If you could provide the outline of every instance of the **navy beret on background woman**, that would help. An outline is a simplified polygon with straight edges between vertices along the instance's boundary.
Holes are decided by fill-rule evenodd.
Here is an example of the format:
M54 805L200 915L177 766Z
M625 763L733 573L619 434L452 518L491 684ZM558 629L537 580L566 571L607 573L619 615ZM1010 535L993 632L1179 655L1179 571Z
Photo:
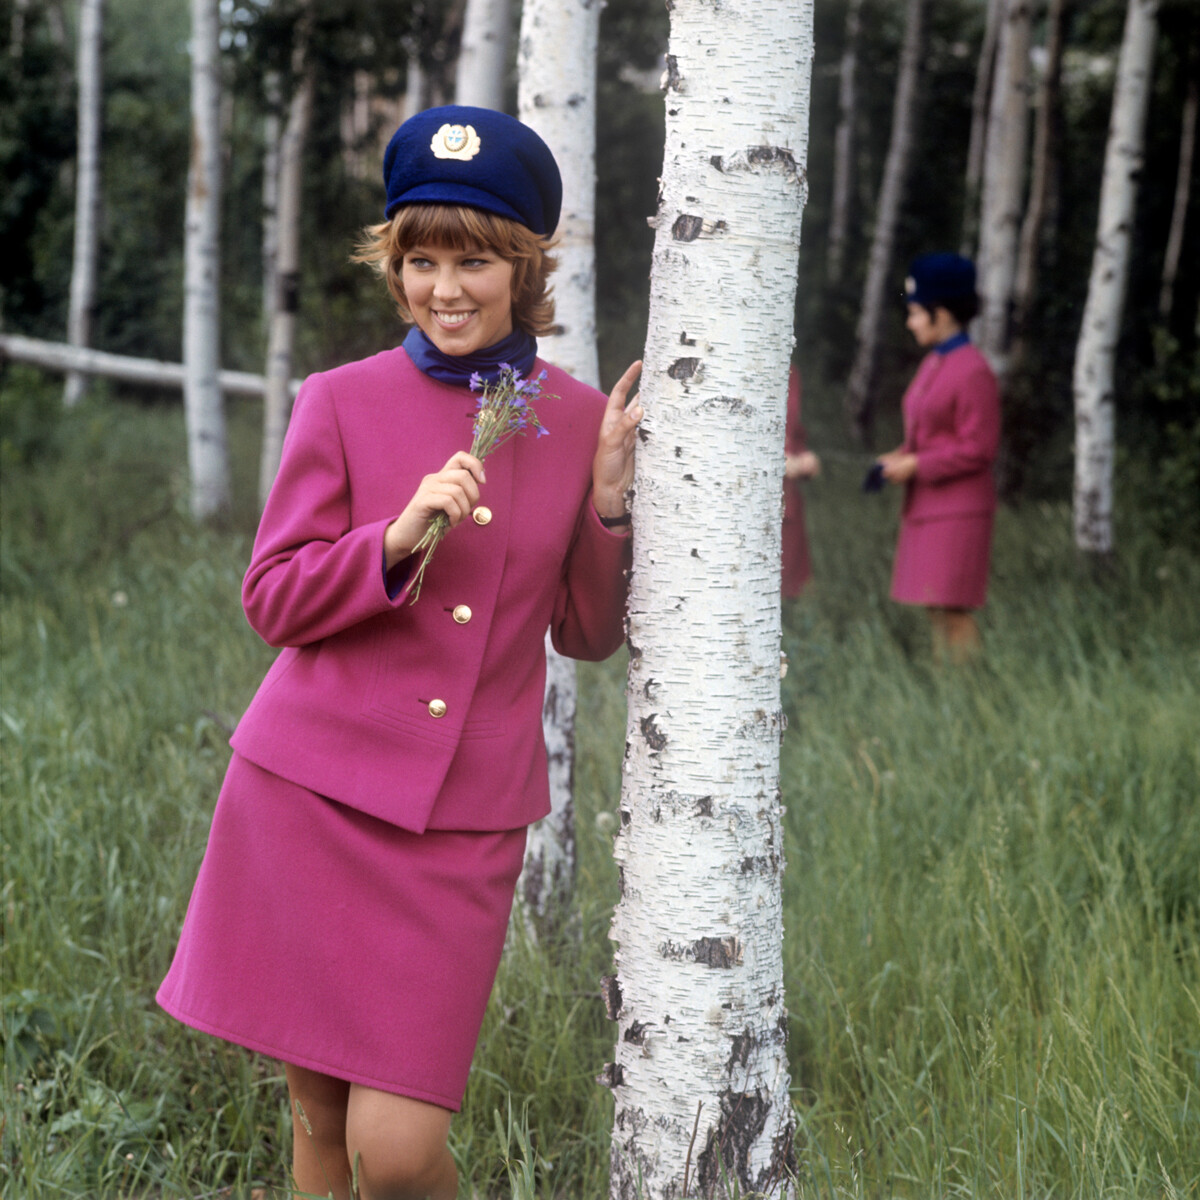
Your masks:
M175 957L157 999L170 1014L198 1029L284 1061L293 1106L293 1183L299 1191L347 1200L356 1163L362 1200L454 1199L458 1175L447 1145L500 956L529 824L550 809L541 719L547 627L560 653L602 659L621 645L629 548L628 491L640 405L625 401L641 364L633 364L607 398L536 357L536 337L553 327L547 251L559 217L562 184L552 154L535 132L499 112L454 106L418 113L396 131L385 154L386 221L365 231L358 258L377 267L411 330L401 346L307 379L297 399L277 479L264 511L242 592L247 618L280 653L232 737L233 752ZM500 379L507 364L541 383L533 408L546 436L514 436L482 461L471 453L477 382ZM441 517L449 527L422 577L421 539Z
M907 326L920 346L929 350L903 398L904 439L900 447L878 458L886 481L906 487L890 596L901 603L926 607L930 617L936 654L953 662L966 662L978 654L982 643L973 611L985 605L996 496L992 470L999 444L1001 423L997 381L984 356L971 342L966 328L979 310L974 263L954 253L927 254L912 262L906 284Z

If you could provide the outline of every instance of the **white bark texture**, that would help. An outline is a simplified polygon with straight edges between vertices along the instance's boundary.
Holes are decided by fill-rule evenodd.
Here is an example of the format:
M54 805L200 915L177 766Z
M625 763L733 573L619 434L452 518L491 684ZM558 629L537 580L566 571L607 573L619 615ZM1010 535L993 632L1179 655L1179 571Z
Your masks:
M219 375L219 229L221 180L219 23L217 0L192 0L191 54L192 130L185 226L185 287L183 354L185 373L184 396L190 478L190 510L196 520L210 519L229 506L230 490L226 429Z
M456 103L503 111L508 55L509 30L511 17L511 0L467 0L455 80Z
M868 442L873 406L872 392L878 356L884 300L892 265L895 235L915 135L916 101L923 36L924 0L907 0L905 32L896 87L892 128L876 212L874 229L856 334L856 353L847 388L846 410L863 442Z
M283 443L291 413L292 397L289 386L291 376L297 314L299 309L301 209L304 153L311 117L315 84L312 59L301 42L296 55L295 90L289 104L288 115L280 143L274 304L269 331L265 376L266 380L259 482L259 505L264 507L279 467Z
M1028 143L1032 0L1008 0L1001 17L984 160L983 197L978 273L982 311L978 321L978 343L1002 383L1007 373L1010 320L1016 272L1017 247L1023 205Z
M855 125L857 118L857 101L856 80L862 0L849 0L845 24L845 40L839 68L838 121L835 133L832 198L827 253L827 278L830 283L840 282L843 267L852 194Z
M1075 425L1074 532L1078 550L1105 555L1113 550L1112 497L1114 440L1114 366L1127 282L1132 228L1139 176L1143 165L1145 123L1157 31L1158 0L1129 0L1120 54L1102 178L1097 237L1073 375Z
M262 288L264 325L269 334L277 299L276 276L278 252L278 221L280 156L283 123L279 111L282 102L279 71L272 70L265 76L264 83L267 112L263 122L263 177L261 197L262 209Z
M75 214L73 261L69 301L67 338L68 344L83 347L90 345L96 296L98 229L100 190L100 147L102 120L102 84L103 0L80 0L77 64L78 103ZM64 404L70 408L78 403L85 391L86 377L78 372L69 372L65 381Z
M557 332L538 341L541 356L592 387L599 384L595 315L595 255L594 240L596 58L601 0L524 0L518 50L518 117L541 135L554 154L562 175L564 204L558 228L558 268L554 277ZM547 676L542 720L550 767L551 813L530 829L519 893L532 929L544 931L560 923L574 888L576 855L573 793L575 712L578 698L574 663L557 654L547 640Z
M620 1022L615 1058L601 1077L616 1094L610 1194L618 1200L727 1195L725 1179L742 1193L786 1194L793 1157L782 964L782 811L779 801L780 692L780 495L786 391L801 215L805 200L813 0L673 0L666 72L666 142L652 266L649 325L641 387L644 407L634 490L634 561L630 593L627 745L617 852L622 892L612 924L617 974L604 982L607 1011Z
M963 234L960 250L965 257L974 257L979 224L978 209L982 177L989 104L995 67L997 37L1000 13L1006 0L987 0L985 23L972 98L972 111L965 182Z

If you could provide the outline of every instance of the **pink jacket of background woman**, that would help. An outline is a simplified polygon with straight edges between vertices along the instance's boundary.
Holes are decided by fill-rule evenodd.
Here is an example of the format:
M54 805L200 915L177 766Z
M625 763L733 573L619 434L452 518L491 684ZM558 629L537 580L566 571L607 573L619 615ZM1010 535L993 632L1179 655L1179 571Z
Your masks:
M976 347L968 343L943 355L933 351L925 357L903 398L905 436L902 449L918 456L917 474L906 486L903 514L907 520L924 520L953 515L983 514L995 511L996 499L992 467L999 445L1001 422L997 383L984 357Z
M535 409L549 436L516 436L486 459L480 507L440 543L413 604L404 577L384 581L383 531L427 474L470 445L475 396L422 375L400 348L308 378L297 400L279 474L263 516L242 591L249 624L269 643L283 648L231 739L238 754L275 774L404 828L511 829L536 820L550 809L541 719L544 682L543 638L549 625L557 650L577 658L601 660L621 645L629 541L602 526L590 502L591 465L607 397L539 360L532 372L549 371Z

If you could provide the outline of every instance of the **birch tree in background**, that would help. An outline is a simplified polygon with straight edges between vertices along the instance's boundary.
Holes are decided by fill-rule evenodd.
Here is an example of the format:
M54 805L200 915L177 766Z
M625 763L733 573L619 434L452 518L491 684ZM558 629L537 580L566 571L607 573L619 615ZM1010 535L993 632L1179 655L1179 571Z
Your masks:
M206 520L219 514L229 506L230 484L225 418L219 379L219 224L221 183L219 26L217 0L192 0L191 57L192 130L185 226L185 291L183 351L185 417L190 478L190 509L195 520Z
M890 140L876 212L874 228L856 335L856 353L849 380L845 402L846 411L862 444L870 444L874 408L872 392L876 370L882 326L884 301L892 266L895 235L915 134L917 88L923 39L924 0L906 0L905 32L897 80Z
M264 93L267 109L263 122L262 239L262 288L264 326L269 335L277 298L276 273L278 253L278 220L280 157L283 123L281 118L282 96L280 73L276 70L269 70L264 80Z
M1006 0L1000 19L996 63L989 113L983 182L983 202L978 263L979 288L982 310L977 325L978 343L1003 386L1008 370L1009 331L1015 279L1018 236L1022 213L1028 144L1030 53L1033 0Z
M539 340L539 355L586 383L599 387L595 305L595 147L596 61L601 0L524 0L518 50L518 117L541 135L554 154L562 174L564 206L558 229L557 268L554 287L557 333ZM530 829L523 872L518 892L535 930L544 933L561 919L574 886L576 857L573 793L575 716L577 701L576 669L573 661L555 652L547 635L547 671L543 725L549 761L552 812Z
M965 257L975 257L979 225L979 208L987 130L988 115L995 65L999 17L1006 0L987 0L984 35L982 40L973 92L965 185L963 230L960 251Z
M854 156L854 138L857 109L856 79L862 0L849 0L845 25L845 40L839 68L838 117L834 145L833 184L827 253L827 281L832 284L839 283L842 275L851 203Z
M100 140L102 121L102 57L104 0L81 0L79 12L77 67L78 104L74 243L68 316L67 341L71 346L86 347L90 345L95 304L100 186ZM86 378L81 372L71 371L66 374L63 403L70 408L78 403L85 390Z
M307 13L297 23L293 63L293 91L280 143L275 272L273 282L274 297L268 336L259 485L259 504L264 507L278 469L292 405L291 382L296 322L299 305L301 209L304 152L310 125L315 83L313 57L309 51L310 27Z
M1165 322L1170 318L1173 306L1174 289L1178 271L1191 192L1192 170L1195 148L1197 117L1200 106L1200 56L1193 51L1191 55L1192 68L1182 115L1177 177L1172 216L1164 261L1158 308L1159 314Z
M666 72L666 141L652 265L649 324L641 393L645 407L634 487L634 559L630 593L627 751L616 854L622 887L612 926L617 974L604 982L607 1011L620 1022L615 1059L601 1076L616 1095L610 1194L617 1200L787 1192L794 1129L786 1051L781 909L779 500L790 334L802 210L805 196L809 91L813 45L811 0L673 0Z
M467 0L455 82L455 103L503 111L507 66L511 5L510 0Z
M1016 336L1024 341L1036 294L1040 248L1052 189L1052 182L1058 166L1058 140L1056 133L1060 113L1061 73L1069 8L1068 0L1050 0L1046 18L1046 59L1044 73L1039 87L1030 186L1019 237L1014 285L1013 329Z
M1114 366L1128 275L1130 247L1138 178L1143 166L1145 123L1157 29L1158 0L1129 0L1117 71L1101 188L1097 238L1073 373L1075 419L1074 534L1077 549L1097 556L1112 552L1112 504L1114 440Z

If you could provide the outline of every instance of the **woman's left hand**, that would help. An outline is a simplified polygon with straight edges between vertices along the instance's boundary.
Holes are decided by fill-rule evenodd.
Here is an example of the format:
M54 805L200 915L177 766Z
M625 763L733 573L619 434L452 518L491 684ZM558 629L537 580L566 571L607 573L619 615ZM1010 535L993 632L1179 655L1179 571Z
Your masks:
M624 373L611 392L601 425L593 465L593 504L601 517L620 517L625 511L625 496L633 481L636 428L645 412L636 398L626 406L628 394L641 370L642 364L640 360L633 363Z

